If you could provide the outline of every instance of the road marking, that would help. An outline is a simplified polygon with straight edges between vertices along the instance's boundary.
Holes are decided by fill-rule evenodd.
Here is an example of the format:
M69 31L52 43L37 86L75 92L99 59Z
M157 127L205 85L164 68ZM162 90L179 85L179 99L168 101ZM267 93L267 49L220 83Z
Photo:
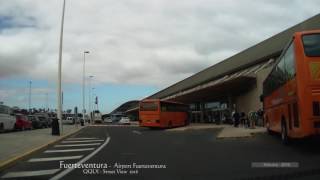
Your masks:
M95 155L103 148L108 144L111 138L109 136L104 143L98 148L90 154L75 164L81 164L85 162ZM61 178L69 173L75 169L73 168L68 168L51 178L50 180L57 180L61 179Z
M75 152L86 151L90 151L95 149L93 148L84 148L80 149L70 149L56 150L47 150L43 153L52 153L67 152Z
M141 135L142 133L140 131L134 130L131 132L137 134Z
M83 146L96 146L102 144L100 143L92 143L88 144L70 144L58 145L53 146L55 147L68 147Z
M80 156L66 156L58 157L42 158L33 158L28 161L29 162L40 162L51 161L66 160L75 159L79 159L83 157L83 155L78 155Z
M105 140L80 140L74 141L70 141L66 140L68 141L63 141L60 143L72 143L85 142L100 142Z
M68 138L68 140L90 140L97 139L99 138Z
M21 171L13 172L9 172L0 178L10 178L27 177L36 176L49 175L53 174L59 171L61 169L49 169L51 170L46 170L30 171Z

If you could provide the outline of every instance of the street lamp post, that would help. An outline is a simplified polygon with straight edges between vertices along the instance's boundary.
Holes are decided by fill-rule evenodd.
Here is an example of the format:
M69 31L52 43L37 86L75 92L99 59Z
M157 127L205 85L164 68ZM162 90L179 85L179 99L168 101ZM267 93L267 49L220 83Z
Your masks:
M29 93L28 104L29 108L28 106L29 110L29 114L31 114L31 91L32 81L29 81Z
M58 80L57 97L58 101L57 106L57 117L59 120L59 124L61 135L62 133L62 93L61 82L61 78L62 60L62 56L63 38L63 31L64 23L65 5L65 0L63 0L62 18L61 21L60 38L59 55L58 72Z
M93 107L92 110L93 114L92 112L93 119L95 116L95 108L92 102L91 103L91 107ZM92 88L92 95L89 96L91 96L91 100L95 94L94 92L95 88ZM91 124L93 124L94 119L93 121L92 119Z
M90 75L92 76L89 76L89 97L88 104L89 106L88 107L89 111L90 115L89 113L90 123L92 120L92 112L91 114L92 108L90 107L92 107L91 92L91 81L94 76Z
M89 51L84 51L84 56L83 71L83 77L82 88L83 102L83 121L85 121L85 112L86 114L85 109L85 58L87 53L88 55Z
M46 95L45 99L46 103L45 106L47 112L49 108L48 101L48 93L45 93L45 97Z

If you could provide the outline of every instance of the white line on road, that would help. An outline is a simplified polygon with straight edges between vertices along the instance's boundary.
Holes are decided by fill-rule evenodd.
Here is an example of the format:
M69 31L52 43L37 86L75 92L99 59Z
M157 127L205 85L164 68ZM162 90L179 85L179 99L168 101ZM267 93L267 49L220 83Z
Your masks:
M101 142L105 140L81 140L71 141L67 140L69 141L63 141L60 143L72 143L85 142Z
M99 138L68 138L68 140L90 140L97 139Z
M67 152L75 152L86 151L90 151L95 149L93 148L83 148L79 149L70 149L56 150L47 150L43 153L52 153Z
M131 132L137 134L141 135L142 133L140 131L134 130Z
M83 155L78 155L80 156L66 156L58 157L42 158L33 158L28 161L29 162L40 162L51 161L66 160L75 159L79 159L83 157Z
M95 155L103 148L108 144L111 138L109 136L104 143L98 148L93 152L78 162L77 163L77 164L81 164L85 162ZM51 178L50 180L57 180L61 179L61 178L69 173L73 170L75 169L73 168L68 168Z
M30 171L24 171L10 172L1 177L2 178L10 178L27 177L36 176L49 175L53 174L59 171L61 169L49 169L51 170L46 170Z
M102 144L100 143L92 143L88 144L70 144L58 145L53 146L55 147L68 147L83 146L96 146Z

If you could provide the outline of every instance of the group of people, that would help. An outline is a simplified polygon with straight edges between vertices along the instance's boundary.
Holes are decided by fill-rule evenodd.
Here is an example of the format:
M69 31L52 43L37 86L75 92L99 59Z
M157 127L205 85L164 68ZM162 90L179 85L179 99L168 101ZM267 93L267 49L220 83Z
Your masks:
M255 127L259 122L259 125L263 125L263 112L260 108L258 111L250 111L247 116L244 112L242 112L240 113L236 111L235 110L232 114L233 123L235 127L239 127L239 125L240 125L247 128L255 128Z

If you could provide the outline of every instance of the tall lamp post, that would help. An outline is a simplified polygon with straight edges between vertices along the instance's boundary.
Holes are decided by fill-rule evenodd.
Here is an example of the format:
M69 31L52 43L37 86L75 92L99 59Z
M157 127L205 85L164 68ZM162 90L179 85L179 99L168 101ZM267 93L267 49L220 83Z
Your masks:
M92 110L93 114L92 112L93 119L95 116L95 108L93 103L91 101L91 107L93 107ZM95 97L92 97L96 94L94 92L95 88L92 88L92 93L90 94L93 94L89 96L91 96L91 99ZM91 124L93 124L94 119L93 121L92 119Z
M90 75L89 78L89 98L88 103L89 107L88 105L89 112L90 114L89 113L90 123L92 120L92 112L91 114L92 108L90 107L92 107L91 92L91 81L94 76Z
M60 38L59 55L58 72L58 80L57 97L58 101L57 106L57 117L59 120L59 124L61 135L62 133L62 93L61 82L61 78L62 60L62 56L63 38L63 31L64 23L65 5L65 0L63 0L62 18L61 21Z
M29 93L28 104L29 108L28 106L29 110L29 114L31 114L31 91L32 81L29 81Z
M85 62L86 54L89 54L89 51L84 51L84 56L83 71L83 77L82 88L83 102L83 121L85 121L85 112L86 114L85 107Z

